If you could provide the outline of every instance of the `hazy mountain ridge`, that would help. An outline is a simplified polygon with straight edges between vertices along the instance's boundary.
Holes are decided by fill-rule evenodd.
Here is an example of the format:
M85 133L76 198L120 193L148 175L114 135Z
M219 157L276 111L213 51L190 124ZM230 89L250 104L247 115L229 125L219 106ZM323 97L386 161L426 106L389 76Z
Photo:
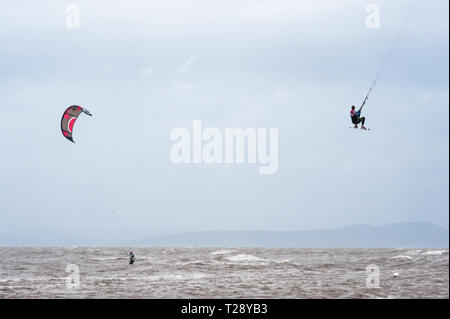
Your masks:
M400 223L381 226L361 225L355 225L337 229L308 230L298 231L205 231L180 233L146 237L141 234L135 234L131 232L97 233L73 235L66 235L62 233L48 237L43 234L17 232L0 234L0 246L27 246L31 247L48 246L66 247L79 246L94 246L101 247L124 246L135 247L140 246L159 247L184 247L188 246L201 247L288 247L355 248L401 248L405 247L420 248L449 248L449 230L442 227L427 223Z
M449 231L441 227L426 223L398 223L381 226L356 225L338 229L322 230L290 231L209 231L185 233L152 237L133 243L144 246L201 246L206 247L210 246L223 247L298 247L375 248L400 248L407 247L436 248L449 246Z

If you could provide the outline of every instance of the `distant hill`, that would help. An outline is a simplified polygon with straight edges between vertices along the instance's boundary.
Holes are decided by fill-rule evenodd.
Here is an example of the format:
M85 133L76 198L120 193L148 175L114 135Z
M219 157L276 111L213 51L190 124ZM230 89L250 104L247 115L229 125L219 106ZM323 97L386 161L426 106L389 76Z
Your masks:
M405 248L409 247L418 248L449 248L449 231L441 227L426 223L399 223L382 226L357 225L339 229L299 231L212 231L185 233L152 237L138 241L133 242L134 245L149 246L171 246L222 247L301 247L346 248Z

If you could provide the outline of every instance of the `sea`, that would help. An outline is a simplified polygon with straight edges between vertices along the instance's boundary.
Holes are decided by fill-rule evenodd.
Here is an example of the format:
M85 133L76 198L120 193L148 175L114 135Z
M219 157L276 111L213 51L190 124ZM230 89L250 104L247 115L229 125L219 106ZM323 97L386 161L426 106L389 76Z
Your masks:
M264 248L204 248L184 247L180 248L68 247L14 248L0 248L0 298L37 298L41 299L54 298L161 298L165 299L180 298L245 298L346 299L449 298L449 249L372 249ZM130 265L128 255L132 248L136 258L135 264Z

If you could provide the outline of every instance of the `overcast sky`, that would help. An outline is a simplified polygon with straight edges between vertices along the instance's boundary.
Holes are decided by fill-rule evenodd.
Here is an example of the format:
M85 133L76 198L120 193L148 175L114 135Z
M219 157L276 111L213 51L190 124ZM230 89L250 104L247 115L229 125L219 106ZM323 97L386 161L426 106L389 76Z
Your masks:
M0 7L0 192L0 246L34 236L49 238L94 236L132 239L164 233L209 230L296 230L340 227L355 224L379 224L424 221L448 228L449 190L449 7L447 0L422 1L372 94L364 111L370 132L350 129L349 111L352 104L360 105L414 0L390 1L272 1L272 0L171 1L72 1L80 8L80 29L66 27L68 1L2 1ZM256 164L226 165L174 165L168 155L173 144L168 137L173 128L182 127L192 130L192 120L201 120L204 127L279 128L279 169L275 175L260 175ZM82 114L75 125L73 145L60 133L60 119L65 108L74 104L86 107L94 117ZM371 2L380 7L380 29L368 29L366 7Z

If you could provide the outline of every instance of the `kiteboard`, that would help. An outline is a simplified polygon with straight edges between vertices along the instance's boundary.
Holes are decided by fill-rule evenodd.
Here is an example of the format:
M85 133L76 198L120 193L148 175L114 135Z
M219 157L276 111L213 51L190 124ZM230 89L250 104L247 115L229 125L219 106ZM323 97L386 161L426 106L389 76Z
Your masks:
M364 131L365 130L358 127L355 127L351 126L348 128L359 129ZM366 128L367 132L368 131L372 130L370 128Z

